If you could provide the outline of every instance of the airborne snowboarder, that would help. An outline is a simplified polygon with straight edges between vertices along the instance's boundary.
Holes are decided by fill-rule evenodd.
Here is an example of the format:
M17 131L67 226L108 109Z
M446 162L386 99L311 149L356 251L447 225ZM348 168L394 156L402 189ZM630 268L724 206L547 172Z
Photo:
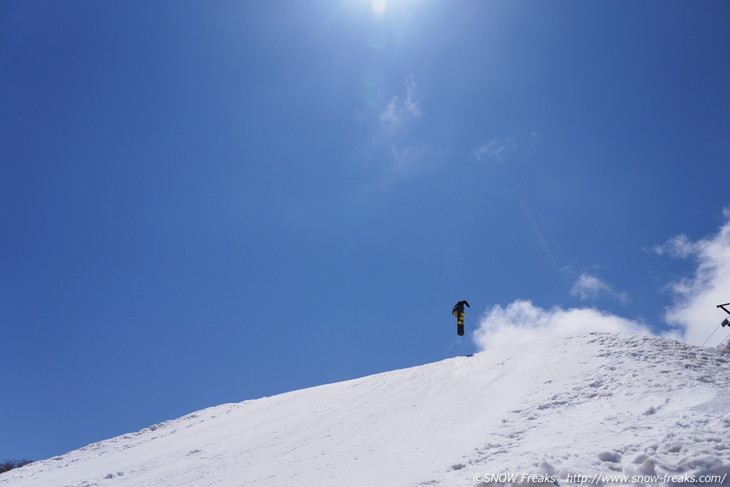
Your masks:
M452 315L457 318L457 333L460 337L464 335L464 314L465 316L464 308L464 304L466 307L470 307L469 303L465 299L457 303L453 308Z

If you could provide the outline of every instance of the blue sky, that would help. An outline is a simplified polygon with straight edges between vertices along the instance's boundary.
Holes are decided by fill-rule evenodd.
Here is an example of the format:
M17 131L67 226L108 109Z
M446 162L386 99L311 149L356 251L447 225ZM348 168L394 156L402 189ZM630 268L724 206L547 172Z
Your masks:
M45 458L207 407L434 361L514 339L514 334L490 335L504 329L526 336L563 330L565 314L606 319L609 326L680 337L692 342L710 334L724 316L713 306L728 284L730 83L730 3L718 1L612 1L356 0L55 2L10 0L0 4L0 329L0 368L6 377L0 399L0 458ZM461 298L469 300L466 337L457 337L450 307Z

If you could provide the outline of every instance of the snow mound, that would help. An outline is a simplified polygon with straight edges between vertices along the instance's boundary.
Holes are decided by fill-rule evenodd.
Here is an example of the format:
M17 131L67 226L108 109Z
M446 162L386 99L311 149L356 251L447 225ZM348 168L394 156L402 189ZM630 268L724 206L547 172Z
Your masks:
M363 486L414 487L564 485L730 485L730 355L715 349L706 349L666 339L626 335L593 334L527 344L249 401L211 408L1 474L0 486L122 487L247 486L267 487L316 486Z

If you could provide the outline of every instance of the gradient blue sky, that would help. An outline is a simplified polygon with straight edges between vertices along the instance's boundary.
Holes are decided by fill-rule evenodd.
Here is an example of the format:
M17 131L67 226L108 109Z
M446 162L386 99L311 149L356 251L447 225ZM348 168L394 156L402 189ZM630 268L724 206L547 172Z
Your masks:
M693 275L697 262L651 251L679 234L692 243L716 234L728 217L730 173L730 3L723 1L522 1L480 0L74 1L7 0L0 3L0 364L4 379L0 397L0 458L46 458L206 407L433 361L478 349L469 336L457 338L450 308L457 300L468 299L467 334L488 310L524 299L541 308L593 308L643 323L657 333L667 330L665 309L676 304L670 285Z

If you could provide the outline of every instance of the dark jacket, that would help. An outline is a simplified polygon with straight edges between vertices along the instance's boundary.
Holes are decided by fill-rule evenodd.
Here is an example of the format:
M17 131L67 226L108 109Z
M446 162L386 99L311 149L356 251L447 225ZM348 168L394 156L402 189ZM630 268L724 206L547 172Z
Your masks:
M469 303L465 300L461 300L463 301L460 301L453 307L452 314L454 317L458 317L460 314L464 313L464 305L466 305L466 307L470 307Z

